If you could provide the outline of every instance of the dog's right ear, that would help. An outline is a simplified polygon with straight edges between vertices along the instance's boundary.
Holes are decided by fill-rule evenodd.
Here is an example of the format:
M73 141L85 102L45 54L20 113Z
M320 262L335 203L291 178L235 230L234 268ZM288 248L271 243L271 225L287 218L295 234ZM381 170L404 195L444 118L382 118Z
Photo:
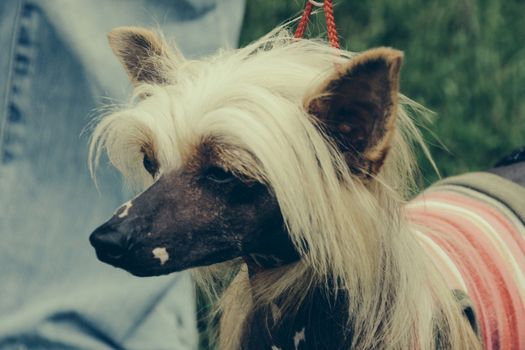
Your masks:
M138 27L118 27L108 33L108 37L109 43L113 51L123 65L130 78L135 86L141 83L158 84L162 85L171 83L170 77L170 73L174 71L178 62L182 61L183 58L180 52L172 50L162 37L147 29Z
M318 86L313 95L307 97L305 104L307 111L319 121L327 135L332 138L339 147L353 173L364 179L368 179L378 173L383 165L391 146L391 140L394 134L397 111L399 87L399 74L403 56L402 52L388 48L376 48L364 52L356 56L344 64L334 66L334 70L327 80Z

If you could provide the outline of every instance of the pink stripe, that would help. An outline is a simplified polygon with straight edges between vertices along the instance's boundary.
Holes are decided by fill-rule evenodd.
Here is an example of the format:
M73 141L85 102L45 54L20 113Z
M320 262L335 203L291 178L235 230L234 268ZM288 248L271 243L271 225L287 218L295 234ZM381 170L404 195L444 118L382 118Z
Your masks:
M488 205L488 204L465 195L460 195L450 192L436 192L423 195L427 198L442 199L447 202L455 205L461 203L472 208L485 218L485 219L498 222L498 227L509 233L511 235L500 235L513 250L513 256L525 259L525 241L517 229L507 217L503 213L492 206ZM516 248L520 251L515 251ZM501 228L502 225L505 228ZM520 266L525 266L524 264Z
M464 290L463 286L467 288L461 276L461 273L457 269L457 265L456 268L457 272L453 272L452 269L445 260L446 259L450 260L450 263L455 265L441 245L431 238L429 237L427 238L440 248L433 247L430 243L422 239L419 240L423 246L423 248L427 253L437 269L442 272L444 278L448 286L453 289ZM441 249L442 253L448 257L442 257L440 252L439 254L435 249ZM457 273L460 275L456 277Z

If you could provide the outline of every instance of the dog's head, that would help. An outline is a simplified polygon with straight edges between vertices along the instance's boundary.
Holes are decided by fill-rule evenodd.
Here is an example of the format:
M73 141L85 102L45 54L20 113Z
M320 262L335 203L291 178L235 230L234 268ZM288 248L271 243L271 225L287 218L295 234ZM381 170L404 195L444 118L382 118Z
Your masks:
M225 52L201 61L187 59L152 32L136 28L120 28L109 33L110 44L135 85L135 101L133 105L103 118L94 131L91 153L96 160L106 148L110 161L129 179L140 182L145 189L141 194L118 209L112 218L94 231L90 238L100 260L140 276L160 275L246 256L272 263L285 263L321 249L330 249L314 235L322 235L331 216L341 215L341 206L349 205L339 195L355 183L367 186L381 170L390 147L397 112L398 84L402 53L386 48L374 49L352 57L318 43L273 37L238 51Z

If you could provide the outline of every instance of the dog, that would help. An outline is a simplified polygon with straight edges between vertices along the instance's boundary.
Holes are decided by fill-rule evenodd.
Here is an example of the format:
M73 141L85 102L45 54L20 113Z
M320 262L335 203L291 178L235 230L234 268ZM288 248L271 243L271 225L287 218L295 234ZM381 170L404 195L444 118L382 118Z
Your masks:
M124 27L109 33L109 42L135 87L131 104L103 117L94 128L90 148L91 170L93 174L103 152L128 181L143 192L125 204L89 237L99 260L141 277L163 275L191 268L203 287L212 290L217 283L228 285L215 304L220 313L219 346L223 349L517 349L525 347L524 269L525 167L519 162L497 170L445 180L406 204L415 184L414 144L426 148L409 112L422 109L398 91L403 53L391 48L376 48L358 54L336 49L319 40L294 39L284 27L241 49L224 51L200 60L187 59L161 36L144 28ZM476 227L474 237L463 231ZM232 280L225 277L229 271L236 276ZM489 213L497 218L483 221Z

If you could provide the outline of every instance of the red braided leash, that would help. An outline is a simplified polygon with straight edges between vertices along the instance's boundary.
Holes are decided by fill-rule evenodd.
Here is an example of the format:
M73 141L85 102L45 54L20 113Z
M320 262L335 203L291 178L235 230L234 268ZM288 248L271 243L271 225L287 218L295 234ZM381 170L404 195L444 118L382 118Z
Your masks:
M310 1L307 1L303 14L297 27L296 31L294 35L295 38L302 38L304 35L304 33L308 24L310 15L312 11L313 5Z
M311 0L307 0L303 14L300 20L295 33L295 38L301 38L303 37L308 24L311 13L314 5L319 6L323 6L324 10L329 42L330 42L332 46L336 48L340 48L339 41L336 28L335 21L333 14L333 9L332 0L324 0L322 4Z

